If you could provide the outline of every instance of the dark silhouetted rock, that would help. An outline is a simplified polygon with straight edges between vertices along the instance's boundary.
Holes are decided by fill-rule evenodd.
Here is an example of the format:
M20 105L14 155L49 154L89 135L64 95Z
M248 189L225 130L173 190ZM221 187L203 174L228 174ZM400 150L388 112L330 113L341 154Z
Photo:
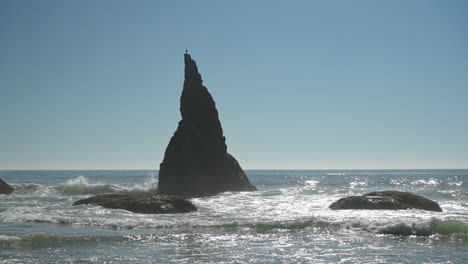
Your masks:
M11 194L14 190L14 188L13 188L8 184L0 178L0 194Z
M253 191L257 188L251 184L236 159L228 153L222 128L214 100L205 86L199 73L195 62L187 52L185 56L185 79L182 94L180 100L180 110L182 118L166 149L164 159L160 165L159 178L159 189L162 194L178 195L192 197L214 195L221 192L230 191Z
M90 204L98 205L110 209L123 209L134 213L151 214L185 213L187 212L198 211L194 204L184 198L173 196L168 196L153 194L104 194L102 195L98 195L76 201L73 205Z
M435 202L420 196L408 192L392 191L383 191L381 192L373 192L365 194L362 196L350 196L340 199L329 206L329 208L334 210L351 209L360 209L383 210L391 210L414 209L419 209L423 210L441 212L442 210L439 205Z

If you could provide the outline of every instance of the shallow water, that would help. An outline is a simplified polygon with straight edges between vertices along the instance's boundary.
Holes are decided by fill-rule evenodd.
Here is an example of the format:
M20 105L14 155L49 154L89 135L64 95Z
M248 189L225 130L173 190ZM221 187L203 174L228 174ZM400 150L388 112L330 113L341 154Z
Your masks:
M98 193L157 192L157 171L0 171L0 176L17 190L11 195L0 195L0 262L5 263L233 263L468 263L468 170L250 170L247 174L252 183L258 187L258 192L224 193L213 197L190 199L200 209L196 212L183 214L153 215L135 214L122 210L112 210L90 205L70 206L74 201ZM327 208L332 202L347 195L357 195L376 190L394 190L409 191L437 201L445 212L440 213L417 210L388 211L356 210L332 211Z

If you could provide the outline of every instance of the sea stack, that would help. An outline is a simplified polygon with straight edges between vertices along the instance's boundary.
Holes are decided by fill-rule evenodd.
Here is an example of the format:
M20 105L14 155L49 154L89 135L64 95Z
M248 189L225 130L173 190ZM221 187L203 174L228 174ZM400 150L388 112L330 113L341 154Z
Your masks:
M204 85L196 64L189 54L185 52L185 79L180 100L180 110L182 118L166 149L164 159L160 165L159 178L159 190L161 194L176 195L191 197L209 196L228 191L253 191L257 188L251 184L236 159L228 153L222 128L214 100Z
M10 194L15 190L12 187L0 178L0 194Z

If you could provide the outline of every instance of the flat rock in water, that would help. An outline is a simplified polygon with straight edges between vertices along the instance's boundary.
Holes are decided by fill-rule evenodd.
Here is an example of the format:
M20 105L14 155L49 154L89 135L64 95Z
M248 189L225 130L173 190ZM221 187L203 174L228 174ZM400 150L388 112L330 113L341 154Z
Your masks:
M13 188L8 184L0 178L0 194L11 194L14 190L14 188Z
M115 209L123 209L134 213L151 214L183 213L197 211L195 205L188 200L177 196L169 196L153 194L105 194L101 195L98 195L76 201L73 205L90 204L98 205L106 208Z
M382 191L380 192L373 192L365 194L361 196L350 196L340 199L329 206L329 208L333 210L354 209L386 210L420 209L430 211L442 212L442 210L436 202L414 194L413 193L396 191Z

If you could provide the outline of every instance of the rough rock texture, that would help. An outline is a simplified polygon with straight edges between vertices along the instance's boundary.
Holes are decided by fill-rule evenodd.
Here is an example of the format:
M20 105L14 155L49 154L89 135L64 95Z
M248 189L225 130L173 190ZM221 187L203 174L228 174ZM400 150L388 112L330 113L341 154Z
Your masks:
M420 209L430 211L442 212L442 210L439 205L435 202L420 196L408 192L392 191L384 191L380 192L373 192L365 194L362 196L350 196L340 199L329 206L329 208L334 210L349 209L359 209L388 210L415 209Z
M182 94L180 100L180 110L182 117L174 134L167 147L163 161L160 165L159 178L159 189L162 194L178 195L192 197L213 195L226 191L253 191L257 188L251 184L236 159L228 153L222 128L214 101L207 88L203 86L201 76L198 71L195 61L186 52L185 57L185 79Z
M102 195L98 195L76 201L73 205L90 204L98 205L106 208L115 209L123 209L134 213L151 214L181 213L197 211L197 207L189 201L180 197L151 194L104 194Z
M13 192L14 188L13 188L0 178L0 194L9 194Z

